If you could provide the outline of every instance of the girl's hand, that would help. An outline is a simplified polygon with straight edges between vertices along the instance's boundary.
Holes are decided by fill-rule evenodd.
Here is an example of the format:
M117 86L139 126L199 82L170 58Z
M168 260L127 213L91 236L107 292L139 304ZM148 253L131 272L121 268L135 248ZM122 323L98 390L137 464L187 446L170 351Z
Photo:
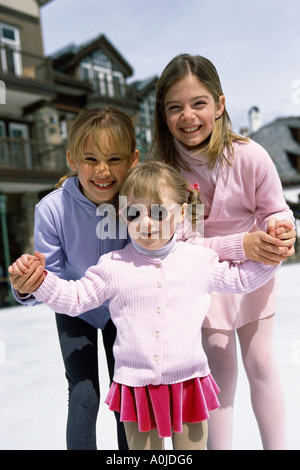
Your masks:
M35 291L41 284L45 278L46 274L44 273L45 263L45 258L43 254L36 252L34 256L26 254L23 255L19 258L8 269L9 275L9 279L11 283L13 288L19 293L20 297L25 296Z
M9 273L12 274L20 276L27 273L31 266L33 262L38 259L34 256L29 254L24 254L14 262L8 269Z
M268 222L268 234L281 240L285 240L285 245L288 249L286 256L292 256L295 252L294 245L296 241L296 231L293 224L288 220L284 220L280 221L275 218L270 218Z
M275 265L285 260L295 252L294 248L294 244L296 240L296 232L291 222L287 220L279 221L275 218L270 218L268 222L268 234L262 231L253 232L245 234L243 241L245 256L249 259L261 262L268 265Z
M261 262L268 265L276 265L281 262L287 259L288 248L284 246L281 246L282 241L277 238L275 238L262 231L258 231L244 234L243 245L246 258L249 259Z

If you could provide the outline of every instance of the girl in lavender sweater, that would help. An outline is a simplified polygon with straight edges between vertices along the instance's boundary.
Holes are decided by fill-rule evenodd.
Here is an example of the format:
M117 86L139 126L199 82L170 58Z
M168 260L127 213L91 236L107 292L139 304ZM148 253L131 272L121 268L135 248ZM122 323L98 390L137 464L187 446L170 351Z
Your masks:
M87 310L94 309L108 299L111 317L117 329L117 335L114 347L115 364L114 379L106 400L111 410L120 412L130 449L163 449L163 437L172 436L174 449L179 450L205 449L207 440L207 422L209 411L220 406L217 397L219 390L211 374L201 339L201 328L210 303L210 294L215 291L228 293L249 292L261 286L273 277L278 266L269 266L253 261L241 263L220 262L217 254L209 248L177 240L176 230L188 216L195 227L199 194L172 167L158 162L149 162L133 169L123 185L120 194L120 216L126 221L131 241L124 249L103 255L96 266L89 268L84 277L76 281L62 280L52 273L44 271L43 281L34 293L36 299L45 303L57 312L75 316ZM43 271L45 266L44 255L37 253L35 258L23 254L22 262L30 263L32 271ZM18 261L9 268L10 275L18 272Z
M139 158L133 118L115 107L107 107L103 109L96 108L84 111L78 115L72 124L68 137L67 160L73 172L58 183L58 188L44 197L35 207L34 238L35 250L44 253L47 261L47 269L64 279L80 279L88 268L96 263L101 255L124 247L127 243L127 234L116 220L112 230L112 236L106 232L105 204L112 206L118 202L118 194L129 169L137 164ZM96 426L100 401L101 380L102 370L106 365L98 362L98 341L102 340L106 356L109 376L112 380L114 361L112 349L116 333L116 329L111 321L107 305L86 312L81 316L72 318L66 315L56 315L56 324L68 388L68 407L66 431L67 450L97 450ZM35 305L37 301L33 292L36 288L34 276L24 273L22 277L10 275L10 279L17 300L24 305ZM128 450L124 427L120 422L116 413L119 450Z

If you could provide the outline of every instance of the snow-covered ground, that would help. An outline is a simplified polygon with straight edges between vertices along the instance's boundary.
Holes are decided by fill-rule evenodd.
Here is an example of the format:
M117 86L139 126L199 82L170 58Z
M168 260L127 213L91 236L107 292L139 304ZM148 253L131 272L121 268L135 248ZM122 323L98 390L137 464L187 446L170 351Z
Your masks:
M57 338L54 313L45 306L27 307L18 307L0 309L0 450L65 450L65 428L67 409L67 386ZM287 264L280 269L279 276L281 288L279 308L277 314L275 345L281 376L285 387L288 427L288 450L300 450L300 272L300 264ZM251 408L247 380L241 365L236 399L235 414L234 450L250 450L261 449L259 434ZM98 423L98 449L117 450L115 427L113 413L109 411L103 401L108 389L108 377L104 365L102 372L102 400ZM100 344L99 351L100 363L105 364L103 349Z

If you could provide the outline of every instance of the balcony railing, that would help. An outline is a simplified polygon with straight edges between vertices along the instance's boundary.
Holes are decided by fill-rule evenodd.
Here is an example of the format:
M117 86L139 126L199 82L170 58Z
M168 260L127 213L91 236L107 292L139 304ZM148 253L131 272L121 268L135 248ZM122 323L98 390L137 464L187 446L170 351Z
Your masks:
M26 78L49 82L49 81L53 81L51 62L51 58L46 58L5 45L0 45L0 74L6 74Z
M66 172L70 171L66 159L66 149L65 144L54 144L31 140L27 140L19 138L12 138L0 137L0 169L12 170L14 169L34 172L39 171L56 173L59 172Z

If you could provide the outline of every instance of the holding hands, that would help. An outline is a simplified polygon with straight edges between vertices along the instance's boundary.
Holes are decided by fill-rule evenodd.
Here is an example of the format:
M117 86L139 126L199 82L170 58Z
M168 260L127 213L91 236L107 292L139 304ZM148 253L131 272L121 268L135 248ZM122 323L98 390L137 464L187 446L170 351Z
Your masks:
M19 293L20 297L25 296L35 291L41 284L45 278L46 275L44 271L45 265L45 257L42 253L35 252L35 256L28 254L24 254L13 263L8 269L9 275L9 279L11 283L13 288Z
M287 259L287 257L293 255L295 252L294 246L296 239L296 232L292 223L288 220L284 220L280 221L273 217L268 220L268 233L261 231L252 232L245 234L243 241L245 254L246 258L264 263L268 265L275 265Z
M246 233L243 240L244 250L246 258L252 260L261 262L267 265L275 265L285 260L295 253L294 246L296 239L296 232L292 223L287 220L280 221L275 218L270 218L268 222L268 233L261 231ZM8 269L9 275L9 279L13 287L18 293L20 297L24 297L33 292L41 285L44 280L46 275L44 270L45 266L45 256L41 253L35 251L35 255L24 254L13 263Z

